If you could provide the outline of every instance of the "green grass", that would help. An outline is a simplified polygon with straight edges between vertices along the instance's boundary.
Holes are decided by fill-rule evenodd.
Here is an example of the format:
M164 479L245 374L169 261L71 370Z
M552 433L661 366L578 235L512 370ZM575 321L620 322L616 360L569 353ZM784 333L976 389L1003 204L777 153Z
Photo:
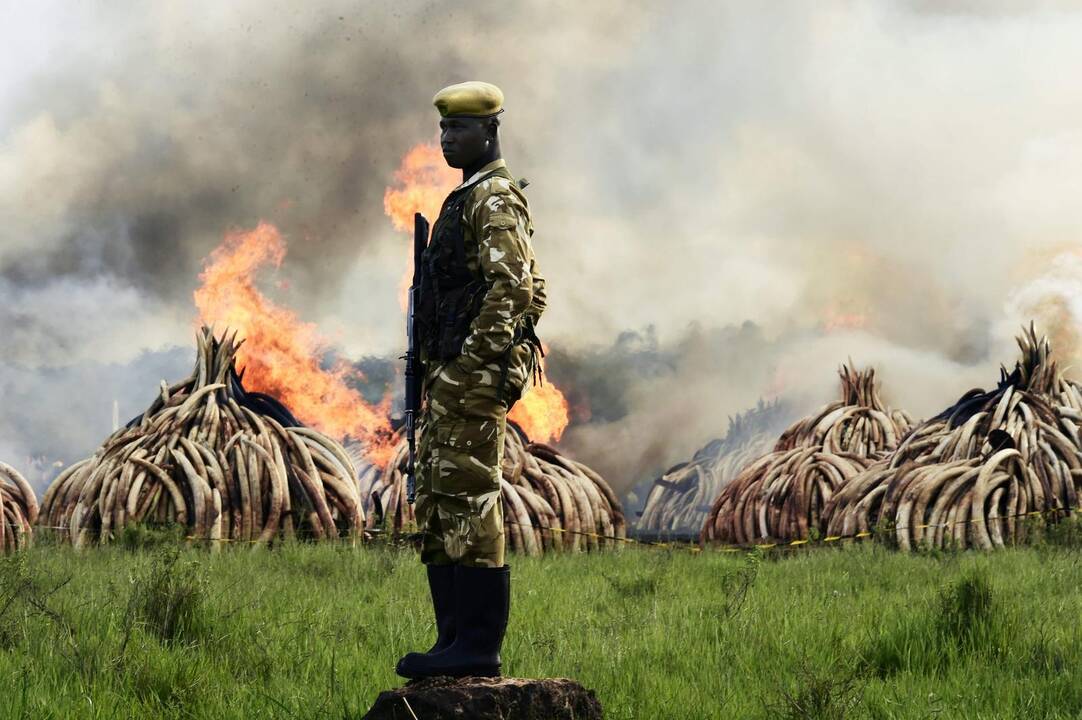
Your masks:
M606 555L512 558L512 622L504 648L505 672L518 676L570 676L597 691L609 718L1082 718L1082 552L1053 546L987 554L955 553L909 556L868 546L746 555L642 549ZM400 684L392 669L401 652L429 645L433 631L423 573L411 550L290 545L273 551L233 549L214 555L129 538L128 545L78 553L46 544L0 563L0 718L360 718L381 690Z

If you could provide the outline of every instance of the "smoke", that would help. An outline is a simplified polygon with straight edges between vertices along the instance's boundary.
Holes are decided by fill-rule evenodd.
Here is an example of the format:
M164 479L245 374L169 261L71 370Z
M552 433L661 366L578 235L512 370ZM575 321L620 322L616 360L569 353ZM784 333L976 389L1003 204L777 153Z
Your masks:
M121 425L145 410L155 397L161 379L182 379L190 374L194 365L194 349L175 348L169 351L142 353L127 363L82 362L62 367L33 369L5 363L0 364L0 395L4 398L5 412L0 415L0 456L26 474L39 494L44 492L46 482L53 474L36 472L38 466L60 462L65 465L91 454L112 431L112 407L116 401Z
M950 360L937 353L902 347L862 330L796 333L770 340L759 325L749 323L715 329L692 328L670 343L662 344L653 329L622 334L612 346L574 353L554 352L549 363L549 375L558 386L572 388L568 395L574 420L562 444L576 456L586 458L622 491L659 474L677 460L688 458L711 439L725 435L729 417L778 396L785 399L789 422L840 396L839 365L844 362L877 369L883 401L920 417L934 416L969 388L991 385L997 377L983 364L966 364ZM844 348L859 349L859 353L847 358Z
M274 293L335 339L346 357L398 355L402 340L397 291L408 244L381 213L383 192L406 149L436 133L430 95L446 83L482 77L505 90L504 147L513 172L529 177L538 255L552 299L539 331L567 362L552 361L553 378L591 411L564 439L571 450L627 486L724 432L727 417L780 390L809 405L832 397L838 363L875 364L892 402L922 416L937 411L973 384L992 383L997 364L1013 362L1012 335L1032 314L1058 339L1073 339L1076 265L1054 260L1076 246L1082 211L1082 98L1070 70L1082 61L1082 14L1062 4L887 2L756 3L715 1L455 3L380 1L307 4L245 1L231 3L47 6L13 12L8 31L34 62L6 82L10 99L0 111L0 360L6 394L21 388L14 422L44 435L3 427L0 444L16 458L51 451L70 459L93 449L113 394L151 398L160 373L188 373L182 363L143 372L147 357L166 357L191 344L192 294L201 262L227 230L277 223L290 245ZM108 390L80 405L69 400L78 383ZM629 350L621 332L654 327ZM827 332L834 317L857 318L848 331Z
M1061 361L1077 367L1082 357L1082 348L1079 344L1079 329L1082 325L1082 256L1076 253L1064 253L1055 257L1043 273L1015 291L1008 298L1005 325L1032 320L1047 330L1053 348Z
M425 95L415 72L436 66L437 46L406 35L426 20L423 8L403 13L396 21L392 3L368 5L363 15L332 12L330 7L298 13L263 3L207 4L201 8L101 7L84 32L109 39L113 59L83 74L79 57L50 69L32 84L39 111L9 134L9 149L0 162L6 222L0 242L4 276L19 284L37 284L65 275L107 274L171 303L188 303L200 261L229 228L253 225L261 218L275 219L294 240L292 268L311 307L323 303L361 247L373 239L386 175L403 147L431 130L417 107ZM75 75L81 82L77 102L58 96L53 88Z
M569 354L557 348L548 362L548 374L558 387L566 388L573 421L561 443L575 456L589 459L590 464L622 491L644 477L653 477L677 458L689 457L705 440L725 434L726 417L716 409L753 407L772 380L773 370L763 359L778 357L777 344L766 339L758 326L748 322L741 326L707 330L693 328L673 343L661 343L653 327L640 332L625 332L610 346ZM745 380L739 384L724 381L725 374ZM711 402L703 406L704 390Z

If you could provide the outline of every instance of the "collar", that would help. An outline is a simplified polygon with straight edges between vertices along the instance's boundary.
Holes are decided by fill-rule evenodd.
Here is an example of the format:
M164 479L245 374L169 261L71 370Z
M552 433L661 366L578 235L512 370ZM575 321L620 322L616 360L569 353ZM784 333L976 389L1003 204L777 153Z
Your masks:
M487 164L483 167L467 180L455 188L453 192L461 189L476 182L485 175L499 168L506 168L506 162L502 157Z

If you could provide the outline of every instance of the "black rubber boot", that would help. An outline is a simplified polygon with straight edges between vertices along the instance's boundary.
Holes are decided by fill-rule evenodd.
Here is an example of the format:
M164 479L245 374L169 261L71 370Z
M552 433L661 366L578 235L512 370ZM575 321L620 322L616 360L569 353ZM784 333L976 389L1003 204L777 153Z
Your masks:
M398 675L411 679L440 676L465 677L499 677L501 667L500 652L509 617L510 590L510 567L494 568L480 568L457 565L455 569L455 589L457 614L456 637L451 646L441 652L425 655L416 654L409 662L399 662Z
M435 615L437 634L436 643L425 653L410 652L399 660L396 670L401 676L403 668L408 668L423 656L443 651L452 645L456 636L456 623L455 566L428 564L426 568L431 597Z

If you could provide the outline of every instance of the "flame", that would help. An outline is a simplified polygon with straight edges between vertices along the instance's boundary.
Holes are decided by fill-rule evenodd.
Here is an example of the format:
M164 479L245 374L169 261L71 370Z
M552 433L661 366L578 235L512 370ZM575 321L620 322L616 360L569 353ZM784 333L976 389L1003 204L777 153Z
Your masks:
M413 214L420 211L433 223L438 214L444 199L461 181L461 173L447 166L438 143L420 143L407 152L394 176L397 187L386 187L384 198L384 209L396 231L413 232Z
M384 210L397 231L412 233L415 212L421 212L433 223L437 217L444 199L461 181L460 173L447 166L438 143L419 143L407 152L394 176L396 186L385 189ZM569 405L563 393L550 383L531 388L514 407L507 417L519 425L531 439L541 442L559 441L569 422ZM401 306L406 309L408 289L412 281L412 243L405 273L401 280L399 294Z
M368 457L375 463L384 466L394 454L394 435L389 422L390 398L375 406L367 404L360 394L348 386L347 381L359 374L343 361L328 371L320 367L327 345L314 324L301 321L293 311L276 304L261 293L254 283L256 273L267 265L280 266L286 254L286 245L277 228L266 222L252 230L228 233L221 244L204 262L200 288L195 291L194 297L201 324L235 329L245 342L237 354L238 366L246 368L245 385L250 389L274 396L289 408L299 420L338 440L352 437L364 443Z
M508 414L508 419L516 423L532 441L546 443L560 440L569 422L569 404L563 393L549 381L541 385L535 385L516 403ZM543 370L544 361L540 363Z
M384 210L396 231L412 233L414 226L414 213L420 212L433 224L438 215L444 199L460 182L460 173L446 165L439 145L435 143L421 143L410 149L403 158L399 168L394 174L396 187L387 187L384 196ZM408 290L412 280L412 262L413 244L409 243L407 253L406 270L399 284L399 298L402 309L406 309L408 302Z

